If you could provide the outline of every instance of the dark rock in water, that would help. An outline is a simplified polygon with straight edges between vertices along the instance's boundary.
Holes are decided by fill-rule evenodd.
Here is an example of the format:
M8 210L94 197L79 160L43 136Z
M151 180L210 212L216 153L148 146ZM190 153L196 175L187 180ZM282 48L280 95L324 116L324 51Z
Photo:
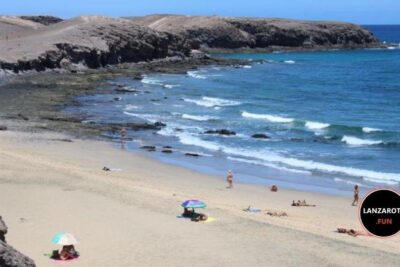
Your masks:
M6 242L5 239L5 235L7 234L8 230L8 228L3 220L1 216L0 217L0 241Z
M306 141L302 138L290 138L290 141L299 142L303 142Z
M196 153L192 153L188 152L189 153L185 153L186 156L197 157L201 156L200 155Z
M203 133L208 134L214 134L225 135L229 136L231 135L235 135L237 134L233 131L232 131L225 129L220 129L216 130L208 130L205 132Z
M152 152L156 151L156 147L154 146L142 146L141 149L148 150L146 151Z
M160 122L156 122L154 125L157 127L164 127L167 125L164 123Z
M47 117L42 117L40 118L44 120L55 121L66 122L77 123L81 123L82 120L80 118L68 117L51 117L45 116Z
M124 87L119 87L115 89L115 91L123 93L138 93L139 91L133 88L128 87L126 86L122 86Z
M0 266L3 267L34 267L36 266L33 260L22 254L6 243L2 241L0 241Z
M161 100L159 99L152 99L149 101L155 102L159 102Z
M163 146L163 148L168 149L172 149L172 147L170 146Z
M18 115L17 113L17 117L24 120L28 121L30 119L28 117L24 115L19 113Z
M163 148L162 153L165 153L170 154L174 152L170 149L164 149Z
M262 139L269 139L270 137L265 134L259 133L261 134L256 134L252 135L253 138Z
M139 75L137 75L132 78L135 80L142 80L143 78L143 76Z
M174 130L178 132L183 132L183 129L179 128L175 128Z
M6 131L8 128L5 126L0 125L0 131Z
M123 99L120 97L114 97L113 100L116 101L120 101Z

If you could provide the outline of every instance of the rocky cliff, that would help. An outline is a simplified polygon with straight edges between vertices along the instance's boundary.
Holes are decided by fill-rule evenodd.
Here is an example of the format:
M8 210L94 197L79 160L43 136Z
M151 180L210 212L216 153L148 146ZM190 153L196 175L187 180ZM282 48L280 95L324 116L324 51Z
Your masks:
M149 27L158 31L163 31L179 35L188 40L194 48L224 48L228 49L247 48L277 48L318 49L341 48L355 48L374 47L379 46L379 41L375 38L371 32L357 25L348 23L324 21L303 21L297 20L275 19L235 18L216 17L161 15L130 18L140 25Z
M155 15L125 19L121 17L117 19L97 16L81 17L64 21L57 18L44 16L6 17L0 17L0 71L18 72L32 70L41 71L58 68L74 70L82 68L97 68L115 64L155 60L169 57L178 58L185 58L191 55L191 50L198 49L208 50L217 49L263 49L267 50L288 49L310 49L353 48L376 47L380 45L372 33L356 25L338 22L323 22L274 19L260 19L163 15Z
M183 38L169 33L156 31L146 27L139 26L130 20L101 17L82 17L37 28L13 38L0 38L0 51L8 51L0 54L0 69L16 72L30 70L43 71L47 69L62 68L78 68L83 67L96 68L119 63L145 61L169 57L184 57L189 55L190 47Z

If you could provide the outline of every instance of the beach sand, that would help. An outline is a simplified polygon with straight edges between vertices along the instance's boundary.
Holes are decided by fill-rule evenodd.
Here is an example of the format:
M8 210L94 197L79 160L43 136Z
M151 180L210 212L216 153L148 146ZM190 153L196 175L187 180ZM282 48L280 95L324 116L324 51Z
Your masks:
M36 133L9 131L0 132L0 214L8 225L7 242L33 259L38 266L51 266L55 265L44 255L59 247L51 243L52 236L61 230L73 233L80 242L76 247L82 257L70 266L294 266L400 266L400 237L381 239L373 237L353 237L335 232L338 227L352 228L362 230L357 214L357 208L351 206L352 196L343 197L281 189L276 193L270 192L266 187L236 184L234 189L226 189L225 177L212 177L181 168L160 163L144 156L123 151L115 144L103 141L73 139L73 143L58 140L69 137L61 134L42 132ZM183 211L179 204L188 199L202 199L209 205L203 212L216 219L209 223L197 223L176 217ZM289 217L272 217L263 213L248 213L241 210L249 206L274 211L285 211ZM304 199L318 207L290 207L293 199ZM101 171L104 166L122 170L109 172Z

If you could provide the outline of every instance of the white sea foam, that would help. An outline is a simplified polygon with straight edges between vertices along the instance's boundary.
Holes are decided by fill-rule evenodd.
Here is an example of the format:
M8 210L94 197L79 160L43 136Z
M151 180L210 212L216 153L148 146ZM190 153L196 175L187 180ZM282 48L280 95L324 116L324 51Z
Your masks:
M254 119L258 119L267 120L271 122L282 123L290 123L294 121L295 120L291 118L287 118L274 115L266 114L258 114L250 113L245 111L243 112L242 113L242 117Z
M130 104L127 104L125 107L125 111L128 111L140 109L140 107Z
M163 85L163 84L160 80L148 77L149 76L144 76L142 80L141 81L142 83L152 85Z
M285 60L284 63L289 64L294 64L297 63L293 60Z
M187 75L193 78L200 79L206 79L207 77L203 75L199 74L199 72L197 71L189 71L188 70Z
M362 130L363 132L368 133L375 132L379 132L383 130L377 128L363 127Z
M362 139L356 137L350 136L348 136L344 135L341 141L351 146L359 146L374 145L381 144L384 143L380 140L376 140Z
M306 127L312 130L320 130L326 128L330 126L331 125L327 123L315 122L311 121L307 121L305 124Z
M351 181L335 177L334 180L334 181L348 184L353 185L359 185L361 184L353 181Z
M218 119L219 118L211 116L203 115L194 115L184 114L183 113L182 118L191 120L200 121L206 121Z
M163 87L166 88L170 89L181 86L178 84L164 84Z
M178 135L181 143L188 145L192 145L205 148L214 151L220 151L232 156L246 157L250 160L258 160L267 164L273 163L286 165L287 167L299 169L305 171L317 171L335 174L342 174L357 177L362 177L365 179L375 179L381 183L400 182L400 173L387 173L375 171L356 168L339 166L307 160L303 160L280 155L274 152L265 149L263 150L251 150L240 148L227 147L215 142L203 140L199 137L186 133L179 133Z
M251 65L243 65L242 68L249 69L253 68L252 67Z
M312 172L302 170L292 169L284 167L263 161L257 160L251 160L240 158L230 157L226 157L230 160L246 163L251 164L260 165L276 169L288 172L297 173L301 174L310 175L311 173Z
M396 185L400 183L396 181L387 181L389 180L382 181L382 179L378 179L374 178L363 177L363 180L375 183L383 183L389 185Z
M133 113L125 111L123 113L128 116L136 117L147 121L153 123L157 122L159 120L156 117L156 116L148 114L141 114Z
M218 98L208 97L203 97L200 99L194 99L184 98L184 101L192 103L194 103L197 105L207 107L229 106L231 106L240 105L241 103L237 101L230 100Z

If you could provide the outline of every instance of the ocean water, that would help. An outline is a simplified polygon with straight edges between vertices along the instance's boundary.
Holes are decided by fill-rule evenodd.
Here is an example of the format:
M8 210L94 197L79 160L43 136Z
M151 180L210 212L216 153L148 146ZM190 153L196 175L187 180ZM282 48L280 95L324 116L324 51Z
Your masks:
M253 60L249 65L233 67L212 66L178 75L148 75L141 81L128 77L119 78L100 88L96 94L79 98L83 106L69 108L67 112L76 112L87 115L87 122L113 122L162 121L168 125L161 130L133 132L128 133L135 140L126 144L127 150L138 151L141 145L171 146L174 150L173 155L157 152L148 154L162 161L186 167L223 177L228 169L234 170L236 181L268 185L274 183L285 187L324 192L347 192L355 183L366 189L382 186L400 188L400 47L388 49L373 49L346 51L302 52L259 54L240 54L220 55L226 57ZM399 27L395 27L396 31L376 30L376 26L369 26L374 27L376 36L386 36L393 45L400 42ZM228 129L237 133L233 136L205 134L206 130ZM115 84L122 84L139 92L123 93L115 91ZM254 139L253 134L266 134L268 139ZM185 156L186 152L198 153L202 156L197 158Z

